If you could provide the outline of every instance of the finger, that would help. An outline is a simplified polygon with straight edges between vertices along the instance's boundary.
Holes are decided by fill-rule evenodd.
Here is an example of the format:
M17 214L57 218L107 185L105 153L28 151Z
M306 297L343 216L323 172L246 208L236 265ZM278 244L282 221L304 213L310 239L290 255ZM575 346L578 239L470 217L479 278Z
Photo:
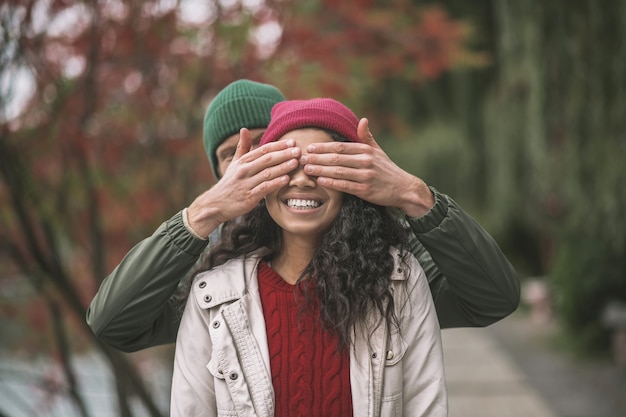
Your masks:
M358 168L352 168L345 166L333 166L311 165L306 165L304 168L306 174L311 176L327 178L331 179L362 183L368 182L371 178L373 174L373 171L356 167Z
M321 166L337 168L342 167L360 169L370 169L373 165L374 157L371 153L372 148L367 145L367 152L355 154L337 154L333 153L305 154L300 157L300 164L305 165L305 172L308 174L318 175L318 167L308 167L310 166ZM311 173L307 168L316 171Z
M278 171L282 172L287 168L289 173L298 166L299 162L298 160L301 154L301 149L297 147L285 148L287 149L276 150L266 153L256 153L257 149L256 149L245 156L244 161L246 165L245 169L248 176L255 176L261 174L266 178L277 176L268 174L277 170L269 171L270 169L278 167Z
M240 184L245 184L244 188L248 190L258 190L266 182L272 182L281 177L289 178L288 174L293 171L298 167L298 160L293 158L281 163L270 166L253 173L249 169L247 173L242 173L240 180ZM285 184L281 180L281 184Z
M270 193L274 192L285 186L289 183L290 179L289 175L284 174L268 180L263 181L251 189L251 193L256 199L260 200L265 197Z
M368 194L370 187L366 184L361 183L347 180L343 180L325 177L318 177L316 181L318 185L327 188L346 193L354 195L358 197L362 198Z
M308 153L321 154L325 153L346 154L360 154L365 152L372 147L366 144L351 142L334 142L324 142L311 144L307 146L306 150Z
M278 151L282 151L288 149L297 149L296 153L300 154L300 148L295 147L295 142L292 138L287 140L272 142L266 144L258 147L249 152L247 160L252 161L260 158L267 154L271 154Z
M243 127L240 131L240 135L238 143L236 149L234 157L235 159L239 158L250 151L252 144L252 139L249 130Z
M266 181L270 181L281 176L289 174L297 168L299 163L298 163L297 159L293 158L282 162L268 167L260 171L255 176L258 183Z
M363 143L376 148L379 148L379 146L375 140L369 128L369 122L367 118L362 118L359 122L357 129L357 134L362 143Z

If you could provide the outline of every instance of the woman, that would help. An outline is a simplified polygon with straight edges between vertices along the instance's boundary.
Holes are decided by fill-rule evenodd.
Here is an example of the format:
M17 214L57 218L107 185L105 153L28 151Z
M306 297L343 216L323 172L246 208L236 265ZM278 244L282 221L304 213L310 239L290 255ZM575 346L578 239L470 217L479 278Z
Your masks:
M439 327L424 272L413 256L402 250L406 238L404 229L387 209L373 205L353 196L321 187L299 167L291 173L288 185L270 194L252 211L225 229L222 242L212 250L201 273L195 278L178 333L172 389L172 416L349 416L444 416L448 413ZM358 141L357 131L358 119L348 108L331 99L285 101L274 105L271 120L260 145L279 140L294 140L301 149L312 143L338 141Z

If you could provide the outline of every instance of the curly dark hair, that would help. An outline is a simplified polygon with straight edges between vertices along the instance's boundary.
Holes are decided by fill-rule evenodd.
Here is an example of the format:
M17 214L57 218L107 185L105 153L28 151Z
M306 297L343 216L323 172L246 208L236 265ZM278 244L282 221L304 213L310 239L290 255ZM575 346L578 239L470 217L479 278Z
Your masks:
M398 326L390 280L394 265L394 259L390 252L392 246L401 248L405 245L407 232L389 209L369 203L346 193L339 214L325 235L318 249L298 280L296 286L302 311L315 305L319 306L320 320L325 329L338 335L341 348L348 346L353 340L353 335L357 324L364 324L367 331L373 332L383 319L391 326ZM224 226L221 242L213 248L200 268L201 272L222 264L233 258L247 255L253 252L260 253L263 259L270 262L280 252L282 244L281 229L270 216L263 200L255 209L239 219ZM380 313L378 323L369 323L365 320L373 310ZM315 285L310 285L311 279Z

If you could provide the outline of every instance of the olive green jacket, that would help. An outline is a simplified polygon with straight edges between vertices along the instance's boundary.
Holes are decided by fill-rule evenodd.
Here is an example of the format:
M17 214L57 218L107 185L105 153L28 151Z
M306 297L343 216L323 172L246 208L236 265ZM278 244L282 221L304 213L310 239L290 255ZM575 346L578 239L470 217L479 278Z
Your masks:
M428 278L441 328L487 326L507 316L518 308L520 296L520 285L518 275L493 238L448 196L432 189L435 196L435 206L421 218L407 218L407 222L416 238L409 249L415 254ZM133 247L120 263L102 283L87 312L87 322L96 336L104 342L123 351L130 352L153 346L175 342L181 316L171 299L182 277L187 277L210 242L196 238L184 226L180 211L156 230L154 234Z

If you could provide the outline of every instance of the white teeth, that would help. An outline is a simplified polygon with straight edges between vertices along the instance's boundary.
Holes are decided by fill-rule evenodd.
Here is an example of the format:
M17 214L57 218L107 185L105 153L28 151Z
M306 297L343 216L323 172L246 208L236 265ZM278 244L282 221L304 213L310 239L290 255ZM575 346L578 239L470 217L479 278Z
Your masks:
M288 199L286 203L291 208L301 209L316 208L320 206L321 202L314 200L291 199Z

